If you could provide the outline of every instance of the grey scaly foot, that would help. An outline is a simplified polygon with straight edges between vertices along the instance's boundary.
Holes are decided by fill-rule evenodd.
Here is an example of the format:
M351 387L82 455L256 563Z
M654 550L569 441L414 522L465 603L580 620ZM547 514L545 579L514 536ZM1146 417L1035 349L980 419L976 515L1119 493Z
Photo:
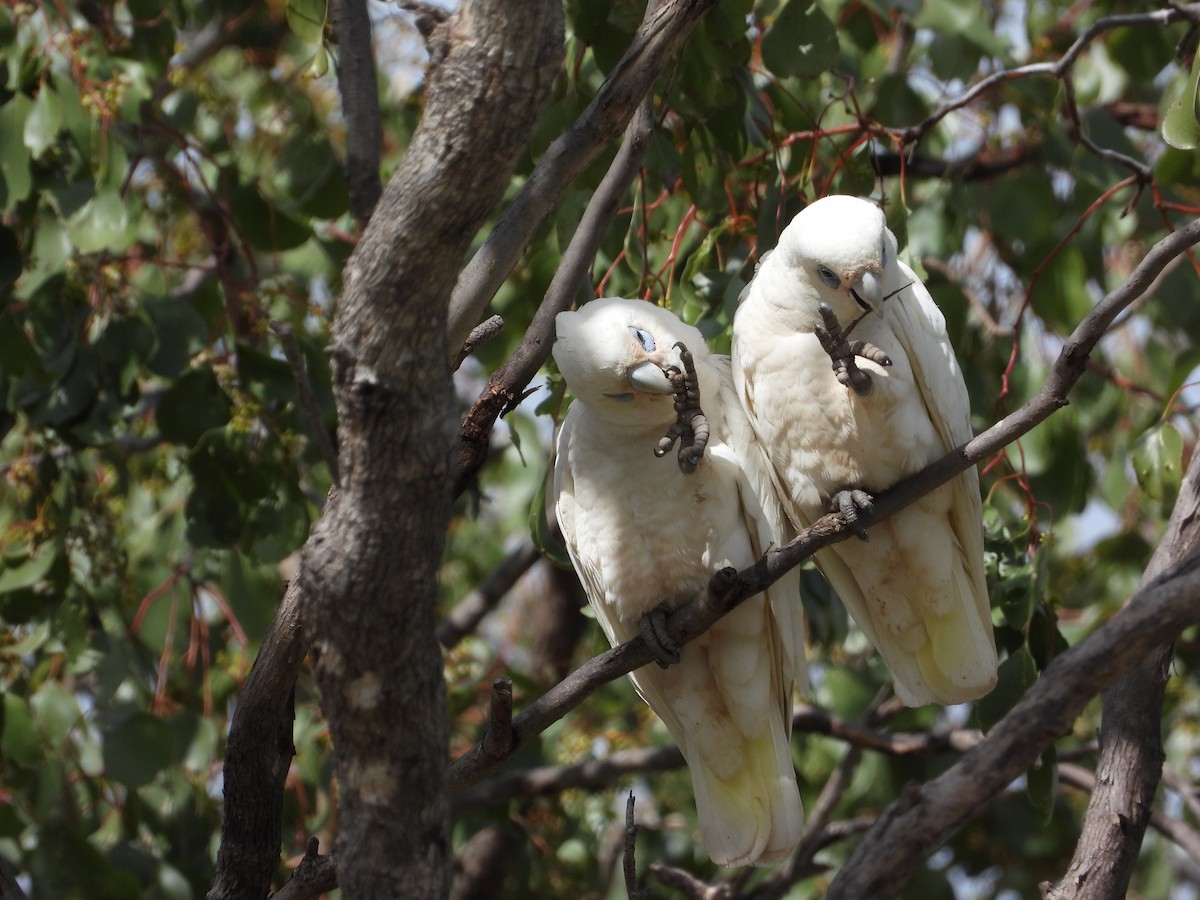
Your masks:
M884 351L869 342L860 340L848 341L847 336L859 319L844 330L829 304L821 303L818 308L824 325L815 325L814 331L822 347L829 356L837 380L860 396L868 393L872 385L871 375L858 367L856 357L866 358L884 367L892 366L892 360Z
M859 489L848 488L837 492L833 495L829 507L830 511L841 513L847 521L848 527L863 541L869 540L866 530L858 524L859 512L869 512L873 507L873 499L870 494Z
M678 464L683 473L692 474L702 459L710 434L710 426L701 408L699 386L692 355L681 341L674 345L680 352L680 358L684 367L683 371L674 366L667 367L664 371L675 390L674 406L677 418L655 449L655 455L661 457L670 451L676 440L680 441Z
M664 669L679 662L681 657L681 647L669 633L666 622L668 613L664 606L658 606L644 615L639 622L640 634L650 649L658 665Z

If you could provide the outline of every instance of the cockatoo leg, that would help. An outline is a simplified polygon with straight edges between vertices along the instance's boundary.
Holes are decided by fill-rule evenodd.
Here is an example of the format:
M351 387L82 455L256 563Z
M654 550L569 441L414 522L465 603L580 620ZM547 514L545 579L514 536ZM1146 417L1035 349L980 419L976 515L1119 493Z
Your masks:
M681 341L674 345L680 352L680 358L684 368L682 372L678 367L670 366L663 370L674 387L674 405L677 417L653 452L660 458L670 451L676 440L680 440L678 463L680 470L685 474L692 474L703 457L710 433L710 426L701 408L699 386L692 355Z
M869 342L860 340L848 341L847 336L858 320L854 321L848 328L843 329L836 315L828 304L823 303L818 306L824 325L815 325L814 331L822 347L830 358L835 376L840 383L848 387L860 396L868 393L873 385L870 373L862 371L856 364L856 356L868 359L882 366L892 366L892 361L884 351Z
M834 493L828 509L832 512L840 512L846 519L850 528L858 538L864 541L870 540L866 530L858 525L859 511L868 512L873 508L873 499L870 494L859 489L848 488Z
M666 622L668 610L661 604L643 615L639 622L639 632L650 649L658 665L664 669L679 662L681 657L681 649L679 644L669 633Z

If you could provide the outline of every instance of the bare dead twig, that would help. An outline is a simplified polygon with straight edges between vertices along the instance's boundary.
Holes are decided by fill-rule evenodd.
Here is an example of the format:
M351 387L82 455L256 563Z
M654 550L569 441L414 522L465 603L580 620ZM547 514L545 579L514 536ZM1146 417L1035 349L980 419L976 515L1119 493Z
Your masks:
M627 897L631 900L638 900L646 894L639 889L637 883L636 855L636 838L638 827L635 821L635 796L632 790L628 794L625 811L624 845L622 861L622 868Z
M473 328L459 351L453 366L454 371L460 368L462 363L477 347L490 340L500 333L504 326L503 318L498 315L493 315Z

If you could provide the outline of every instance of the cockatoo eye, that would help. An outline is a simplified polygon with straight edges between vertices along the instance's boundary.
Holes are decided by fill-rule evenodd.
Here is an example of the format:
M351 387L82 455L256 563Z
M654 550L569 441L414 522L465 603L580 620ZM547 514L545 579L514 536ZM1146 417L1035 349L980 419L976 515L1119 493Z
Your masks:
M653 337L646 331L630 325L628 330L644 351L648 353L654 352L656 346Z
M888 248L886 239L882 242L881 257L881 263L885 268L888 263Z
M840 286L841 280L831 269L823 265L818 265L817 270L822 280L831 288L836 288Z

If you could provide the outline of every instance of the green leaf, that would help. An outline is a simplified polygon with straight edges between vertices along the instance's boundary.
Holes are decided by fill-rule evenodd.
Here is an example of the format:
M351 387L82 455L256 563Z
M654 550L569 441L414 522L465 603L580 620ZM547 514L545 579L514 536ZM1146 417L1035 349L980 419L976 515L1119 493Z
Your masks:
M20 202L28 197L32 187L31 156L23 138L25 123L33 104L26 96L19 94L0 107L0 176L3 180L4 195L2 200L3 210L8 213Z
M1051 744L1041 755L1038 761L1028 770L1026 779L1027 785L1026 794L1036 814L1040 825L1047 826L1052 821L1058 790L1058 775L1055 745Z
M777 75L813 78L825 72L833 62L839 49L837 33L833 24L814 0L788 0L762 38L762 58L767 67Z
M42 757L32 715L26 701L9 690L3 697L3 728L0 732L0 748L5 758L27 767L36 767Z
M286 11L288 25L295 34L307 43L319 43L323 40L324 27L327 16L327 5L326 0L288 0Z
M976 706L976 714L984 731L988 730L994 725L1019 701L1026 691L1036 680L1037 674L1033 659L1027 650L1023 648L1001 662L999 667L997 684L991 693L979 700Z
M71 219L68 231L72 241L81 253L92 253L107 249L116 250L122 249L128 243L125 233L128 223L128 207L114 187L102 187Z
M1169 145L1182 150L1193 150L1200 146L1200 52L1194 56L1191 72L1187 74L1177 97L1169 106L1163 118L1161 127L1163 138Z
M127 787L133 789L149 784L160 771L172 763L175 753L175 742L170 727L157 717L141 712L132 712L118 717L115 722L103 730L103 757L107 774Z
M56 682L48 682L33 696L31 706L41 733L52 748L57 750L63 746L71 731L80 720L82 715L79 704L74 694Z
M224 426L229 421L232 408L229 398L221 388L211 369L193 369L183 374L160 398L156 408L156 420L164 438L173 443L189 446L194 446L208 429Z
M63 121L61 103L58 97L48 83L43 82L27 118L24 123L23 138L24 143L34 158L38 158L51 146L55 143Z
M546 494L549 477L549 473L542 479L531 503L529 518L530 531L535 544L543 555L552 562L565 569L572 569L572 564L562 535L557 527L551 527Z
M1132 463L1138 482L1147 495L1162 504L1164 508L1170 508L1174 503L1182 480L1182 459L1183 441L1179 432L1170 422L1165 422L1149 431L1138 440L1132 451Z
M0 594L29 588L35 585L46 576L58 555L57 546L49 541L40 545L35 554L24 561L14 565L6 559L0 575Z

